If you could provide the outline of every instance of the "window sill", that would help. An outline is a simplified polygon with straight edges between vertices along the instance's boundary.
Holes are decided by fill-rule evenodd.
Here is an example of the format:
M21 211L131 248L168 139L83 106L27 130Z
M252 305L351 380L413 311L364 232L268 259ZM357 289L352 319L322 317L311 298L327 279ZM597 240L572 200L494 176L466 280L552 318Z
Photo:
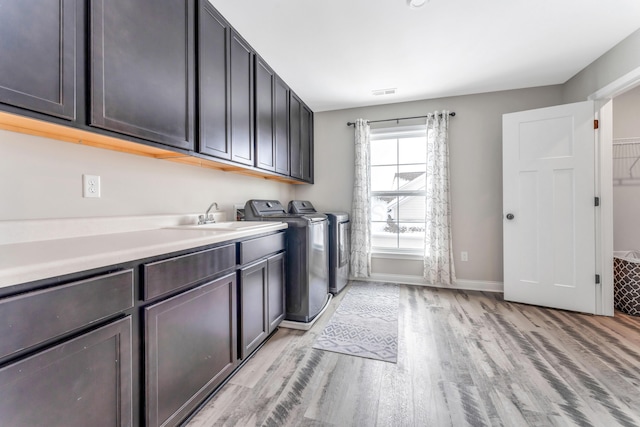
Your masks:
M391 259L414 260L423 260L423 255L419 253L415 252L400 252L382 251L378 250L371 253L372 258L387 259Z

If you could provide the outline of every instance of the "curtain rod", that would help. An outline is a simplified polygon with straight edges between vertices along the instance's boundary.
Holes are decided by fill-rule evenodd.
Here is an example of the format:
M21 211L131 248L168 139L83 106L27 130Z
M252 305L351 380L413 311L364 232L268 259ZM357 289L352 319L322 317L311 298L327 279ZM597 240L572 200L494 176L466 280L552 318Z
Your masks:
M429 116L425 115L424 115L422 116L406 117L402 118L398 118L379 120L368 121L368 123L375 123L391 121L407 120L412 119L425 118ZM457 113L453 112L450 112L449 115L451 117L455 117ZM355 125L355 122L347 122L347 126L351 126ZM439 114L440 118L443 114Z

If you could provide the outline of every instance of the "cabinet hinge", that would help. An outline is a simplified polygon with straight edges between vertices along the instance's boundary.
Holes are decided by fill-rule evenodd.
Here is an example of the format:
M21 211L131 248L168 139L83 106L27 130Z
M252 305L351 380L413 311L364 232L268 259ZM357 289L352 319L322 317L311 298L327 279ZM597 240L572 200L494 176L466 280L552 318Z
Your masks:
M595 282L596 284L600 284L600 276L601 275L597 274L595 276Z
M595 197L594 200L594 204L596 207L600 206L600 199L599 197Z
M599 120L595 119L594 122L594 129L599 129Z

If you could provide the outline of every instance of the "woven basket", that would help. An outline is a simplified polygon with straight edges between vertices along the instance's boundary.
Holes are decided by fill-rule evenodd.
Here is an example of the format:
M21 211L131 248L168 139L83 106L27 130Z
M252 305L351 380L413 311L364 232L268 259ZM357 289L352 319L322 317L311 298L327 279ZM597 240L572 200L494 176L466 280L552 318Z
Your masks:
M640 253L636 251L628 252L616 252L614 255L614 304L615 308L625 313L635 316L640 316Z

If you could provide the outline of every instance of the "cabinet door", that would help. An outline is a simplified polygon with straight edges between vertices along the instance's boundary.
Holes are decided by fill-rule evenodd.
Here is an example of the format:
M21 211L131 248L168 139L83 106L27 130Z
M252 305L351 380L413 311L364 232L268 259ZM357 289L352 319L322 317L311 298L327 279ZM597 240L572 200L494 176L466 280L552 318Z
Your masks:
M145 309L145 346L146 426L177 425L235 369L237 359L236 296L236 274L231 274L186 292Z
M274 133L275 127L274 103L275 99L275 74L261 58L256 55L255 68L255 140L257 167L265 170L274 171L276 167L275 137Z
M290 116L291 172L291 176L313 184L313 113L297 96L290 92Z
M230 44L230 116L231 160L240 163L253 166L254 162L253 91L253 52L251 48L236 32L232 30Z
M292 177L302 179L301 156L302 156L301 149L300 119L302 103L294 94L290 92L290 141L290 174Z
M309 108L302 103L300 113L300 163L301 177L305 182L313 183L313 114Z
M243 359L250 355L266 338L269 333L269 327L266 308L268 275L267 274L267 261L265 260L240 270L240 290L241 312L240 357Z
M136 0L96 0L91 2L90 20L91 50L91 125L184 149L194 149L194 64L194 0L176 1Z
M269 333L273 332L285 317L285 253L281 253L268 259L268 311Z
M76 0L43 0L35 2L8 0L0 0L0 69L0 102L73 121L76 117L75 91L76 77Z
M290 174L290 165L289 154L290 150L289 137L289 89L283 81L276 77L274 95L275 99L274 103L275 129L275 172L289 176Z
M201 0L199 7L199 33L198 37L199 73L199 128L200 132L199 145L199 152L230 160L231 156L231 149L229 135L230 117L228 113L230 98L229 88L230 80L229 53L231 28L224 19L211 5L208 0Z
M93 426L132 426L132 387L131 318L127 317L8 365L0 369L0 424L4 427L45 426L76 427Z

